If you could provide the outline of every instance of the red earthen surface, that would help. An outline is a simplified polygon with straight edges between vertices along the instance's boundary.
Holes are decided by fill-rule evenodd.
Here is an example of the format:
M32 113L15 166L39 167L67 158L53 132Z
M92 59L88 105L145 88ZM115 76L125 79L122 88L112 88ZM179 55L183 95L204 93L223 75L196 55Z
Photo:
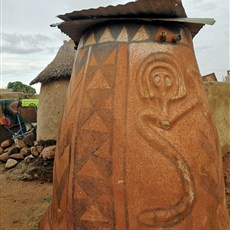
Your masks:
M83 230L94 229L142 230L146 229L183 230L213 229L224 230L229 229L229 221L225 201L221 154L216 132L211 116L194 53L191 36L188 30L180 25L171 25L115 24L113 25L96 27L84 35L80 42L67 96L67 102L61 125L55 161L53 202L43 217L39 229Z

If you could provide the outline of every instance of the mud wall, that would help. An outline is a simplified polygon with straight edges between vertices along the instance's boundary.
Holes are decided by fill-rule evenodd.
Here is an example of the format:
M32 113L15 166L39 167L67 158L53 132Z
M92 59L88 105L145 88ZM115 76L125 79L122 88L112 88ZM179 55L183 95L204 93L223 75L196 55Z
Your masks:
M217 82L204 82L204 86L208 99L211 111L216 125L219 138L222 152L223 156L224 155L228 152L230 152L230 85L229 83Z
M1 93L0 91L0 99L15 99L22 98L22 99L26 97L27 96L23 93L19 92L5 92Z
M40 92L38 109L37 120L37 140L56 140L58 135L60 120L62 116L64 106L66 98L66 92L68 87L69 81L70 80L64 79L62 80L53 81L51 82L42 84Z

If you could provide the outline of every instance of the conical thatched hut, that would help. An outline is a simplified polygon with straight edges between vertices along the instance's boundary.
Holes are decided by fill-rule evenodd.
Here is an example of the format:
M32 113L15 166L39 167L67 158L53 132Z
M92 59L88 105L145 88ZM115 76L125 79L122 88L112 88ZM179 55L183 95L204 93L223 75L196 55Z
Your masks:
M60 48L56 56L52 62L32 81L31 81L30 85L41 82L41 87L39 99L39 105L37 117L37 141L44 140L42 141L52 140L56 140L57 138L60 120L62 115L66 97L66 93L71 75L74 60L75 52L74 47L74 43L71 39L70 41L64 41L64 44Z

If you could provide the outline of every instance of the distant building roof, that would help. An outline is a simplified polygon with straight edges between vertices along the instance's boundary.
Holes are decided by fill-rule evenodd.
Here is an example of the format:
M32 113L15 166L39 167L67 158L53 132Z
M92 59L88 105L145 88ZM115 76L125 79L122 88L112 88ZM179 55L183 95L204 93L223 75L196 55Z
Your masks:
M230 77L230 70L227 70L227 76L225 77Z
M60 79L61 78L70 78L74 61L75 53L74 46L75 46L74 42L71 40L69 41L64 41L64 43L60 48L55 58L35 79L30 82L30 86L38 82L43 83Z
M202 76L202 80L205 81L217 81L217 79L215 73L212 73Z
M193 38L205 24L214 24L215 21L212 19L197 19L187 18L187 16L180 0L141 0L134 2L130 2L124 5L110 6L104 7L100 7L96 9L92 9L77 11L71 13L67 13L63 15L57 16L65 22L56 24L50 26L57 26L63 32L69 36L77 43L78 43L81 37L85 30L94 25L105 22L109 21L130 20L149 21L147 22L160 21L173 21L185 24L189 29Z
M227 74L225 77L225 81L228 83L230 83L230 69L229 71L228 69Z

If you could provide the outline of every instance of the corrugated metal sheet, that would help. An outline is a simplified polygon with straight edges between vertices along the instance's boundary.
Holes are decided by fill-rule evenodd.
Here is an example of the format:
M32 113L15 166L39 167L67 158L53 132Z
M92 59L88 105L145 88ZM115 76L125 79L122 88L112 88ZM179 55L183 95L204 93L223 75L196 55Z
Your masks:
M65 21L65 22L52 26L58 26L59 29L66 34L77 43L78 43L82 35L88 28L100 23L111 21L126 21L133 20L153 22L156 21L173 21L182 23L186 25L189 29L193 38L205 24L214 24L215 21L212 19L193 19L187 18L185 11L181 2L181 0L140 0L136 2L131 2L124 5L112 6L104 7L100 7L96 9L92 9L77 11L57 16L61 19Z
M92 9L77 11L57 16L64 21L72 20L96 18L102 18L126 17L152 17L150 18L159 17L167 18L182 17L186 17L185 11L180 0L141 0L134 2L130 2L124 5L110 6L104 7L100 7L96 9Z

